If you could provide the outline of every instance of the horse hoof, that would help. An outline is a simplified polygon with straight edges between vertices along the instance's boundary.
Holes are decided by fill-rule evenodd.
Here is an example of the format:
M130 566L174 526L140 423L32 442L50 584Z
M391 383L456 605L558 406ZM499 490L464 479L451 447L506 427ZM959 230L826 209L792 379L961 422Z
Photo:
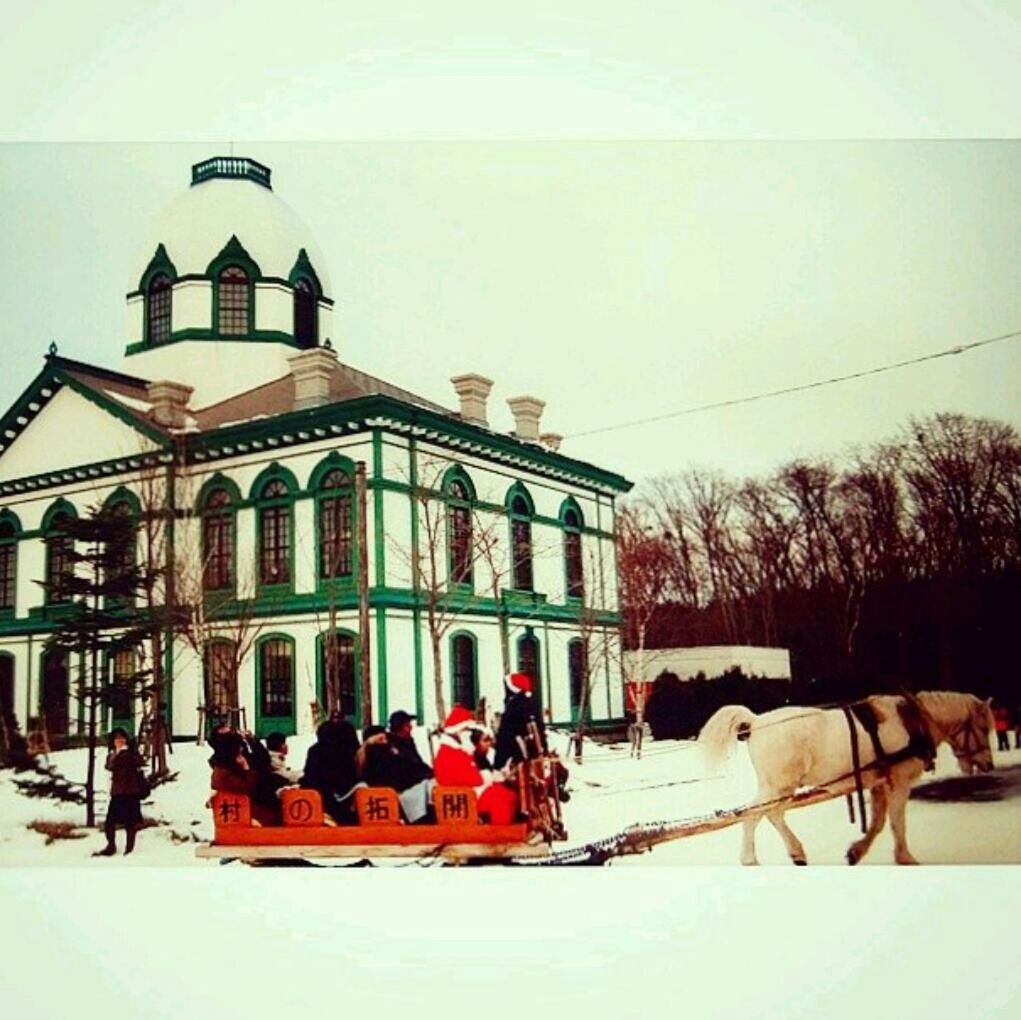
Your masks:
M807 860L803 858L792 858L793 864L797 866L807 866Z
M849 848L845 854L848 865L855 866L861 859L858 853L853 848Z

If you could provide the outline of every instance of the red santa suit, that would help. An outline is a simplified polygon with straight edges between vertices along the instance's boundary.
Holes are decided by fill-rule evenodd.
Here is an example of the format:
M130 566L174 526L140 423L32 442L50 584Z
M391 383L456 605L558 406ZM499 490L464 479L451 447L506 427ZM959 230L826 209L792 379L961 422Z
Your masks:
M434 765L436 784L472 787L476 794L480 816L484 814L493 825L513 824L517 814L518 800L516 792L504 784L503 773L493 770L480 770L473 759L474 749L469 735L473 730L486 729L464 708L456 705L446 719Z

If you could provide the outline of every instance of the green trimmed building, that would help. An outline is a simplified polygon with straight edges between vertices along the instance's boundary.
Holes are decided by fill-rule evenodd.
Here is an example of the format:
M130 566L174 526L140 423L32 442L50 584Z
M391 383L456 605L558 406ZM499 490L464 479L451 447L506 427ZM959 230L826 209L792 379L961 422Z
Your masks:
M343 363L331 345L333 292L323 257L306 227L272 189L270 169L246 157L217 157L193 166L191 186L157 219L145 240L127 298L128 338L124 363L115 369L69 360L52 349L38 374L0 423L0 707L25 720L42 716L52 742L82 727L73 693L78 665L47 646L66 603L60 579L70 570L62 522L102 504L121 505L141 521L147 507L167 506L179 597L199 604L203 641L175 634L166 651L169 720L174 736L195 736L202 714L244 709L247 724L258 732L309 733L319 712L338 709L358 725L383 720L397 707L413 712L427 725L435 721L434 638L445 702L501 708L503 663L533 676L547 721L566 724L577 718L586 671L591 679L591 718L596 723L623 717L614 540L615 503L631 486L622 476L559 453L560 437L540 432L542 401L526 396L508 400L515 428L502 434L488 425L490 381L472 373L453 377L458 409L448 409ZM105 722L137 726L140 708L121 699ZM128 653L107 664L111 682L136 668ZM148 532L140 523L138 556L145 557Z

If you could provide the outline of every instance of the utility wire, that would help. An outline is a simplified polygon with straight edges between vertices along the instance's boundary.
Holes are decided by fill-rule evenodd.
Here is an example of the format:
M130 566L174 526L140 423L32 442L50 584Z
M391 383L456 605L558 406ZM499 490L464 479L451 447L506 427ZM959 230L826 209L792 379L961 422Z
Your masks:
M801 392L897 370L930 361L960 354L992 344L1021 337L1021 329L998 336L949 348L936 352L869 369L761 393L696 406L614 425L604 426L570 434L564 438L572 439L626 429L701 412L760 401L794 393Z

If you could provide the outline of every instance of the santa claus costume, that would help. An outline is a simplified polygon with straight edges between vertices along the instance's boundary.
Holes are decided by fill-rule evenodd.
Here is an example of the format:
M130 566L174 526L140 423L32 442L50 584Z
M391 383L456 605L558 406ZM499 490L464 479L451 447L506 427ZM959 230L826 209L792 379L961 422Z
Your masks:
M497 770L480 770L474 759L474 747L471 740L471 731L488 729L475 719L468 709L456 705L445 720L434 765L435 778L438 785L467 786L473 788L476 794L479 814L495 825L505 825L514 823L518 812L518 798L516 792L505 784L505 775Z

